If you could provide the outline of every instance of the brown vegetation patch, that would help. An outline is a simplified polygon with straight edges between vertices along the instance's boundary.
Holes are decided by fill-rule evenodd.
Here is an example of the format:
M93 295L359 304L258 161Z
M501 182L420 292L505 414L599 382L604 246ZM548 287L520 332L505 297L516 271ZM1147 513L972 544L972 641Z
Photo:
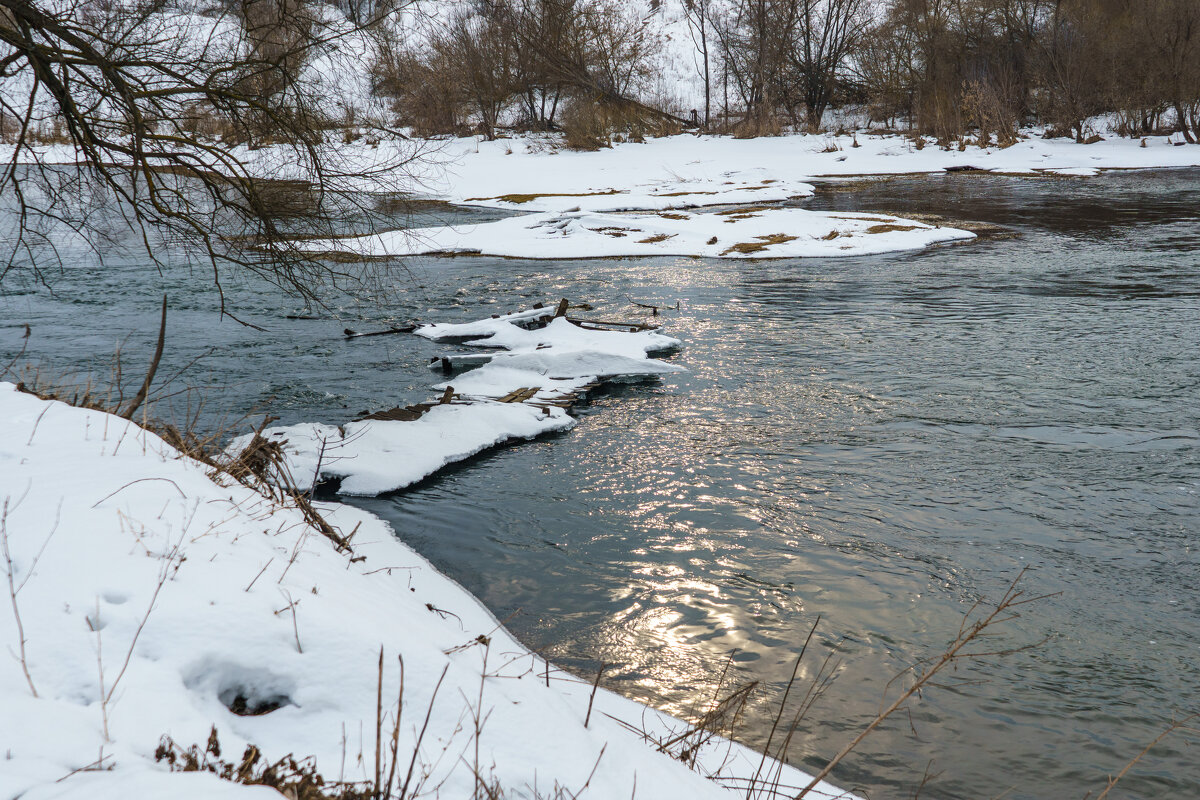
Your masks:
M662 242L675 237L678 234L670 234L660 233L638 241L641 244L650 244Z
M750 206L746 207L741 207L715 212L720 216L734 216L746 214L747 215L762 211L769 210L769 206Z
M748 242L735 244L721 253L723 256L731 253L750 254L762 251L772 245L781 244L792 241L797 239L798 237L780 233L770 235L756 236L757 242Z
M604 196L620 194L619 190L612 189L605 191L577 193L521 193L507 194L494 197L485 197L467 198L466 202L486 201L493 200L515 204L524 204L540 198L553 197L577 197Z
M881 234L891 232L897 232L910 231L918 229L923 226L913 225L890 224L885 224L875 225L867 228L865 232L869 234Z
M690 219L689 215L684 214L661 212L657 215L663 218L674 220L685 220Z
M866 221L880 223L891 223L893 218L870 216L842 215L831 215L831 218L845 220Z
M598 228L589 228L594 232L601 233L616 238L623 238L629 233L640 232L635 229L612 226L607 226Z

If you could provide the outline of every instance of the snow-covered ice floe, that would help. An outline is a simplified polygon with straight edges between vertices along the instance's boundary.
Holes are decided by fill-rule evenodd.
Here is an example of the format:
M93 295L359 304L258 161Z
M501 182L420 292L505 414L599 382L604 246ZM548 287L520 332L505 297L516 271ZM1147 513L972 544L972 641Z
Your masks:
M681 345L680 340L651 331L633 331L599 330L582 327L563 317L553 317L553 310L535 309L539 313L521 312L464 324L434 324L419 326L413 331L416 335L436 341L460 341L469 345L503 349L513 353L544 353L547 349L559 353L588 353L619 356L631 359L645 359L648 354L676 349ZM536 320L543 322L545 327L525 327L521 325Z
M414 775L425 797L470 798L478 775L512 797L532 797L534 788L559 786L597 798L725 798L746 796L745 779L764 772L784 786L804 786L808 776L771 762L759 773L760 755L718 738L703 745L695 772L653 745L686 727L681 721L600 689L586 727L591 685L551 666L519 644L478 601L396 538L385 522L361 510L335 504L317 504L343 536L355 530L352 553L340 552L293 507L284 506L180 454L154 434L115 416L37 398L0 382L0 523L14 586L21 629L7 599L0 620L0 798L83 800L112 797L142 800L266 800L281 797L273 789L229 783L207 773L170 772L154 755L162 736L203 751L215 727L224 759L237 764L248 743L260 748L264 760L311 756L326 780L373 781L378 680L382 682L384 747L395 729L400 775L416 750ZM399 725L394 724L403 657L403 706ZM825 783L813 797L848 797ZM470 721L473 714L483 721L478 738ZM419 736L428 709L428 731Z
M286 482L303 491L329 479L340 480L339 494L373 496L405 488L449 465L513 439L531 439L548 433L569 430L576 422L561 408L540 408L525 404L485 402L437 405L414 421L366 420L337 425L307 423L266 429L261 436L281 442L286 460ZM253 433L231 441L228 452L239 453L250 444Z
M605 380L647 378L686 371L681 366L647 358L649 353L676 349L680 340L650 331L589 330L544 307L467 323L424 325L413 332L434 341L452 341L496 351L485 356L487 363L434 387L440 390L452 389L454 401L433 406L412 421L368 419L337 425L310 423L268 428L260 435L280 443L285 460L280 480L302 490L330 480L339 480L339 494L370 496L403 489L454 463L502 443L571 429L576 423L564 408L576 395ZM233 456L251 445L253 433L233 440L227 450ZM519 398L511 395L526 390Z
M651 213L624 213L552 212L523 215L481 224L401 230L357 238L303 242L304 247L315 252L338 251L368 256L400 256L427 253L477 253L507 257L556 259L643 256L679 256L733 258L783 258L853 256L917 249L940 243L976 238L972 232L873 213L816 212L801 209L752 206L714 213L667 212Z

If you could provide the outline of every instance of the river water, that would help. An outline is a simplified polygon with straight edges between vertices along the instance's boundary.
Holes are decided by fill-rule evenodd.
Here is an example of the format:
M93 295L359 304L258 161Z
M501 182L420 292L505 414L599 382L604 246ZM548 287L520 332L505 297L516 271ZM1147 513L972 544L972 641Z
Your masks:
M341 421L363 410L427 398L437 377L422 365L443 347L404 335L343 342L341 328L367 329L412 319L461 321L562 296L593 302L605 318L635 313L627 298L680 304L661 319L686 345L673 359L691 371L658 382L611 387L594 396L571 433L492 451L394 496L353 501L389 520L401 537L483 600L524 642L584 675L607 662L605 685L687 716L708 702L727 663L731 682L761 682L738 734L751 744L763 744L803 641L820 618L798 681L804 687L830 652L839 675L800 723L788 754L794 763L816 769L875 715L891 677L942 650L974 603L999 597L1024 568L1021 588L1036 597L987 647L1038 646L959 670L866 740L833 777L876 798L911 796L931 760L922 798L1061 798L1094 793L1176 715L1199 709L1200 678L1200 171L1111 173L1092 179L1036 179L989 176L914 177L825 187L805 207L935 214L999 225L1007 234L920 252L835 260L723 261L682 258L528 262L479 257L411 259L394 275L385 306L344 300L315 320L286 319L305 310L260 285L233 283L238 311L265 333L218 319L206 272L176 267L155 275L137 255L115 256L104 266L73 250L47 277L54 291L8 279L0 299L0 364L16 355L24 322L33 326L26 356L50 374L106 368L120 341L127 375L149 358L161 292L172 295L167 355L160 375L199 359L184 380L210 389L198 416L207 427L254 410L299 420ZM1177 735L1153 750L1110 797L1200 798L1199 743Z

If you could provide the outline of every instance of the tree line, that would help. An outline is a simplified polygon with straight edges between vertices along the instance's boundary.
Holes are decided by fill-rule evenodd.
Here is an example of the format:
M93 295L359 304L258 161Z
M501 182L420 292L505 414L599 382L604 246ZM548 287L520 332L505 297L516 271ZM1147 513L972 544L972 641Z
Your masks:
M642 14L664 13L661 0L631 9L614 0L480 0L461 5L416 43L385 42L370 70L377 92L390 100L398 121L428 134L477 131L491 138L501 123L528 130L560 128L581 145L600 143L608 133L625 129L635 137L648 126L686 123L748 136L776 133L784 128L820 130L831 108L865 109L872 123L931 135L946 143L974 134L982 142L1012 143L1020 126L1035 123L1085 141L1089 118L1112 113L1119 133L1132 136L1176 130L1188 141L1200 140L1200 3L1195 0L681 0L704 96L702 109L671 108L648 95L646 78L654 73L664 42Z

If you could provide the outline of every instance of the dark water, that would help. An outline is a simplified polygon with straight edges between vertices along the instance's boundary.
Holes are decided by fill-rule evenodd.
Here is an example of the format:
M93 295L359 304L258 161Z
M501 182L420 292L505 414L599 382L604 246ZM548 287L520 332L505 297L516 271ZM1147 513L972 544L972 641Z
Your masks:
M341 303L333 321L286 320L299 307L253 285L238 286L244 316L269 329L262 334L216 318L203 273L150 276L134 257L101 267L76 259L52 283L59 295L6 282L0 305L0 365L19 348L20 322L34 325L28 354L59 371L98 365L127 332L126 363L146 360L163 286L174 296L166 370L215 347L191 372L193 382L220 387L200 414L206 423L256 407L291 420L339 421L358 411L426 397L435 377L421 366L438 346L406 336L342 342L338 332L415 318L463 320L559 295L591 300L605 316L632 314L626 297L682 302L663 319L686 347L675 359L692 371L657 383L612 388L596 396L573 432L480 457L400 495L357 502L391 521L399 535L481 598L529 645L584 673L607 661L609 686L686 715L708 699L730 654L736 679L763 682L741 731L751 744L763 741L800 646L818 615L821 621L801 682L833 651L841 674L797 729L790 758L817 768L873 716L892 676L941 650L974 602L999 597L1024 567L1023 587L1030 595L1055 594L1025 607L988 648L1044 643L1030 650L962 668L866 741L833 777L876 798L909 797L932 759L925 798L1076 798L1097 790L1177 715L1200 708L1200 260L1200 171L1112 173L1083 181L964 176L883 181L820 194L808 207L931 213L1001 225L1021 235L883 257L781 261L417 259L398 274L388 307ZM1109 797L1200 798L1200 747L1178 735L1156 748Z

